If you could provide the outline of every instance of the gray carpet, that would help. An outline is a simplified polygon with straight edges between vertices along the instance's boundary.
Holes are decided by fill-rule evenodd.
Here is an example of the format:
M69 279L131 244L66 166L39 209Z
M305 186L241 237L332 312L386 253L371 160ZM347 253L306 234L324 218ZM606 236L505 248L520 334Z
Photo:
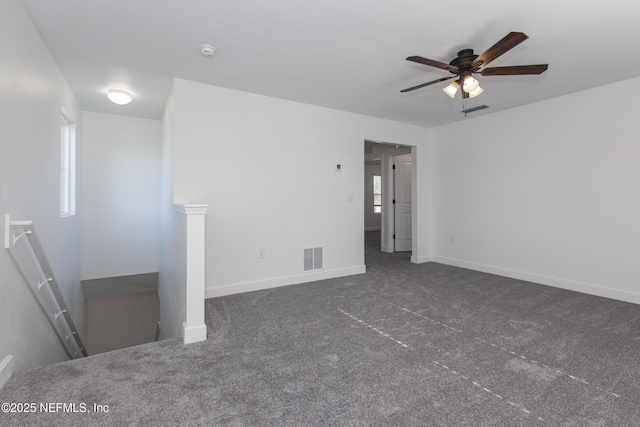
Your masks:
M640 306L433 263L413 265L406 254L382 254L376 250L377 234L367 233L367 274L207 300L206 307L209 340L184 347L178 340L168 340L49 366L14 376L0 393L0 402L30 403L53 402L87 404L87 413L0 414L0 425L180 425L275 426L640 426ZM110 406L107 413L93 413L93 403Z

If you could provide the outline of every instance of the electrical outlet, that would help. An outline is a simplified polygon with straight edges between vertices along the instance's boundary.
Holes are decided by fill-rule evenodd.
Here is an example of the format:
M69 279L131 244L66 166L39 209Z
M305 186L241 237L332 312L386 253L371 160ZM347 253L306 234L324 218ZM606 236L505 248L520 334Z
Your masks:
M266 249L262 248L258 250L258 258L261 259L265 258L265 250Z

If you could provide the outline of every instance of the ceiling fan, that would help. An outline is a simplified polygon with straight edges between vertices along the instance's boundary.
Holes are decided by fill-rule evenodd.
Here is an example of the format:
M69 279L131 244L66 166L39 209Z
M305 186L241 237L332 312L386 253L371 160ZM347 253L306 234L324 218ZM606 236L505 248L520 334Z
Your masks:
M409 56L406 60L446 70L454 75L445 77L405 89L400 92L408 92L451 79L457 79L442 90L453 99L461 86L463 99L472 98L483 92L478 81L472 74L480 74L484 76L527 75L540 74L547 70L549 64L526 65L482 68L497 58L527 39L529 37L521 32L511 32L483 53L479 55L474 54L473 49L462 49L458 54L449 64L419 56Z

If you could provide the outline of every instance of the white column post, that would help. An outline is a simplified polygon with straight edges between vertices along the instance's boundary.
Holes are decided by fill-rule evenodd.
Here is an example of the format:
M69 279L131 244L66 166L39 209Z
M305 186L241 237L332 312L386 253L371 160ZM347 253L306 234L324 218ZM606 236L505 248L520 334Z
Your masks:
M183 340L185 344L206 340L207 331L204 314L205 284L205 216L208 205L178 205L175 210L186 215L186 279L185 320L183 324Z

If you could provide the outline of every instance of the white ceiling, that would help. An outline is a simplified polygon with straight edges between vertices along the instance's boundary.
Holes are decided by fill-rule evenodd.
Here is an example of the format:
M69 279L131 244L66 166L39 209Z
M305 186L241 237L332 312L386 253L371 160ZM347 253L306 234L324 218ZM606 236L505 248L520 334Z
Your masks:
M640 76L640 0L537 0L531 1L497 0L469 1L461 3L431 0L112 0L22 0L31 17L82 106L87 110L160 119L173 77L429 127L464 119L461 97L451 100L441 90L448 82L403 94L399 90L449 75L447 71L405 61L406 56L417 55L448 63L462 48L471 48L480 54L511 31L522 31L531 38L491 63L495 66L549 63L549 69L543 75L478 77L485 93L467 102L467 108L486 103L490 108L472 114L478 116L630 78ZM135 100L124 108L111 104L105 96L108 88L130 90ZM216 46L217 53L209 60L198 51L203 42Z

